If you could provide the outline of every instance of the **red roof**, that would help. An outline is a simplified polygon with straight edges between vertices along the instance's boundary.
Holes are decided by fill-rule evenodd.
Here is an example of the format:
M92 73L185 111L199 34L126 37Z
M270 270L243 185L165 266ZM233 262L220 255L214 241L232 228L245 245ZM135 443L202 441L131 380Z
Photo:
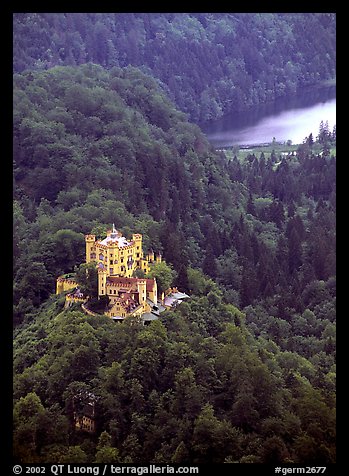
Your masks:
M148 292L153 291L154 287L154 281L155 283L154 279L146 279L146 289Z

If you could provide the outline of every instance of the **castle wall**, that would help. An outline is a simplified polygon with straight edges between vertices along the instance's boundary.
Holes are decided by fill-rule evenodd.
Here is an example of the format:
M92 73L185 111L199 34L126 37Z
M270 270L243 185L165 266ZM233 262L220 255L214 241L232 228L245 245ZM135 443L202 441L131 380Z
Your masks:
M72 289L78 286L78 284L75 280L67 278L59 277L56 282L56 294L61 294L61 293Z
M147 273L149 272L149 264L156 262L161 262L161 254L156 257L152 251L145 257L143 255L141 234L132 234L132 241L128 242L113 226L113 230L107 233L107 237L103 240L97 240L94 234L85 235L86 253L86 263L95 262L98 269L98 296L108 295L111 301L113 307L105 314L110 316L119 315L122 317L129 315L141 315L146 312L150 312L151 308L146 301L148 298L156 304L157 302L157 291L156 280L149 285L150 280L136 279L133 284L129 284L123 283L121 287L107 280L108 277L113 277L132 278L133 274L136 269L140 269ZM126 307L119 302L118 289L126 289L131 292L131 297L139 306L128 312ZM62 276L57 279L56 288L56 294L71 290L79 284L73 279L65 278ZM74 297L67 297L67 306L79 300ZM84 311L94 316L83 304L82 306Z
M119 246L118 241L110 238L111 234L109 233L107 237L111 239L106 244L99 241L95 241L94 235L86 235L85 239L86 245L86 262L96 261L97 264L102 264L107 271L107 276L117 275L127 277L131 277L136 269L141 269L142 267L143 254L142 245L142 235L138 234L133 234L133 240L128 244L124 246Z

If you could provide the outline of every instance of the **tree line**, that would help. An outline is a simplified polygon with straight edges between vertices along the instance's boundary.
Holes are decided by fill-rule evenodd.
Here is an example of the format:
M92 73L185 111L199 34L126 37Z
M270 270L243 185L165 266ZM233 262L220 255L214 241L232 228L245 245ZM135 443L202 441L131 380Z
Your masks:
M88 64L77 67L56 67L46 71L26 72L14 75L14 198L15 452L19 462L72 461L175 462L334 462L335 354L335 156L331 153L336 137L322 124L317 138L308 139L288 156L250 154L245 160L215 152L200 131L164 95L155 80L133 67L105 69L99 65ZM84 234L104 235L105 227L113 223L126 237L137 231L143 234L144 247L161 253L175 271L178 288L191 294L191 299L146 329L126 323L119 326L103 317L85 317L78 308L62 312L64 297L54 297L56 276L71 271L84 261ZM74 431L70 399L79 391L93 392L98 398L97 433L91 436Z
M89 62L99 64L108 69L133 65L157 78L171 99L196 122L217 118L229 112L236 112L279 97L293 94L300 88L335 77L336 25L335 13L224 13L114 13L19 13L14 15L14 71L43 70L59 65L75 66Z
M15 461L22 463L92 463L150 463L272 463L327 464L335 461L334 409L333 390L319 390L311 382L310 377L315 371L313 363L295 353L282 351L271 339L253 337L244 323L244 315L236 308L221 301L217 287L203 278L209 292L204 296L194 296L186 303L145 328L129 319L119 326L104 316L88 317L78 310L62 311L62 297L52 297L37 315L35 320L17 332L14 343L14 443ZM96 433L79 432L74 425L74 399L83 393L95 396Z

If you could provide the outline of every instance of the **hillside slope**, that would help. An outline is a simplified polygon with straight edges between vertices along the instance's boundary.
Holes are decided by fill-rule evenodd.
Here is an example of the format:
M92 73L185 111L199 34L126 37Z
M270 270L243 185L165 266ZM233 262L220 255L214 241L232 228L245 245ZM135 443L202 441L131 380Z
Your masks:
M335 77L336 25L335 14L327 13L223 13L114 13L28 13L14 15L14 72L21 72L27 69L44 69L59 65L77 65L88 62L94 62L106 67L133 65L139 67L159 80L180 109L188 113L194 122L204 121L285 95L294 93L297 88Z
M56 67L47 71L18 74L14 76L14 326L14 449L18 462L225 462L292 462L323 465L335 461L335 157L331 156L329 144L336 139L324 128L315 154L312 139L303 144L296 153L286 157L249 155L244 161L213 152L200 130L172 105L153 79L133 67L108 69L90 63L76 67ZM63 299L54 295L56 277L84 261L84 233L102 234L113 223L127 237L133 232L143 233L145 247L160 251L178 273L177 284L191 295L191 300L145 329L127 321L119 326L104 317L86 317L79 308L63 312ZM96 397L96 432L91 434L76 432L73 425L73 396L90 394Z
M243 316L236 308L218 302L211 290L207 297L194 297L186 304L145 328L128 320L119 325L105 317L89 317L76 310L62 312L63 298L51 298L37 315L35 321L17 331L14 343L14 449L16 462L23 463L150 463L275 463L289 462L324 465L335 461L335 409L331 393L315 389L308 379L315 370L310 361L288 352L283 352L272 342L254 339L246 329ZM74 425L74 411L84 416L84 396L93 396L95 403L95 432L77 431Z
M127 236L136 231L144 234L145 247L164 254L180 275L181 285L185 287L187 266L200 267L220 283L229 302L245 307L257 299L273 296L278 309L287 302L288 313L305 311L309 301L301 295L314 280L328 281L335 275L335 157L330 157L328 145L324 146L324 156L315 155L307 143L300 148L298 156L258 158L251 154L244 162L214 152L197 126L189 123L183 114L177 111L152 79L134 68L114 68L109 72L96 64L77 67L59 67L43 72L27 73L14 76L14 144L15 214L15 302L23 314L29 301L37 305L54 290L54 278L61 273L70 271L84 259L83 235L112 223Z

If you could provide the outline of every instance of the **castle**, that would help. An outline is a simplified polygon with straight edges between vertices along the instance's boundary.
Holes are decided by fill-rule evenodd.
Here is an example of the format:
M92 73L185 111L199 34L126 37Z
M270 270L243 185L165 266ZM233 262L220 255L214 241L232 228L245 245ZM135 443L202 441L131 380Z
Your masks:
M130 316L138 316L145 325L158 318L161 312L176 305L189 296L183 293L178 292L177 288L170 289L159 299L156 279L142 278L133 277L134 272L139 269L148 274L152 263L159 263L162 259L159 253L155 258L153 252L148 253L144 259L142 244L142 234L133 234L130 242L115 229L114 223L112 230L107 232L107 237L100 241L96 239L95 235L89 234L85 236L86 254L86 263L95 262L98 272L98 296L108 296L109 304L104 314L116 321L121 321ZM95 404L97 397L90 393L80 392L73 397L73 413L75 429L92 433L96 431L95 412ZM87 308L87 297L79 290L79 284L76 280L74 272L58 277L56 284L56 295L66 291L71 291L66 296L66 307L70 306L73 302L81 303L83 311L87 314L96 314Z
M149 270L149 263L154 262L154 253L149 253L146 258L143 257L142 238L142 234L132 234L132 241L128 241L115 228L114 224L112 231L107 232L107 237L101 241L96 241L95 235L85 235L86 249L86 263L96 261L101 269L105 269L108 276L116 276L131 277L136 269L140 269L147 273ZM157 262L161 262L161 254L156 259ZM104 291L98 294L105 294Z
M148 253L144 259L141 234L132 234L132 241L127 241L125 237L115 229L114 224L112 230L107 233L107 237L100 241L96 239L95 235L90 234L85 236L86 250L86 263L95 262L98 270L98 296L109 296L109 305L104 314L115 320L122 320L128 316L140 316L144 323L158 318L160 312L171 306L163 306L159 300L156 279L137 278L132 276L137 269L142 270L146 275L149 271L150 265L155 262L161 262L161 255L154 256L153 252ZM75 302L81 302L85 312L90 313L84 304L87 299L79 290L73 274L61 276L57 279L56 294L75 289L75 292L66 295L66 305ZM188 296L175 290L177 294L177 302Z

